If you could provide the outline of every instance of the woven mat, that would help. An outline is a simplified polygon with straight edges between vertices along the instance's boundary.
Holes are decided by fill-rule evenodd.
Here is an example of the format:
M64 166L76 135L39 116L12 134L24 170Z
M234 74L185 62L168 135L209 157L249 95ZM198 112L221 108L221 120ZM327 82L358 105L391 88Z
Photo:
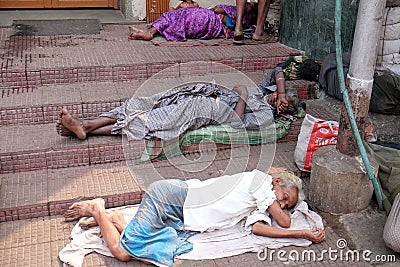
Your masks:
M12 25L13 31L13 36L26 36L37 35L42 36L65 35L76 35L95 34L99 34L102 27L101 22L97 19L64 19L62 20L14 20Z
M154 45L159 46L173 46L177 47L182 46L220 46L237 45L233 43L233 39L212 39L208 40L194 39L190 39L186 41L182 42L177 42L167 41L164 37L160 36L155 36L151 41ZM245 39L242 45L255 45L276 42L276 39L272 38L271 40L265 41L255 41L251 39Z

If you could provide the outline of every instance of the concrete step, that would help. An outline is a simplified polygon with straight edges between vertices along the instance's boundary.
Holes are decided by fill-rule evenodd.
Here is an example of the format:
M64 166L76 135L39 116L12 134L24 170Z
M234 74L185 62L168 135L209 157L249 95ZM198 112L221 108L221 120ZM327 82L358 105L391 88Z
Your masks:
M123 147L121 137L112 136L104 137L91 137L83 141L74 138L57 136L55 129L55 123L58 118L58 111L63 107L67 107L76 118L91 118L122 104L125 99L133 95L148 96L189 81L210 81L215 80L219 83L228 86L246 82L254 84L258 84L262 78L262 72L253 72L247 73L227 72L193 76L185 76L174 78L153 78L144 82L133 81L117 83L109 82L103 82L75 84L42 86L25 92L11 94L1 99L1 126L0 131L2 138L0 142L0 173L8 173L35 170L61 168L119 161L124 160L124 153L129 153L130 158L139 159L145 147L145 141L137 141L131 142L131 147ZM296 87L302 100L315 97L315 83L303 80L287 81L288 86ZM295 141L300 130L301 120L292 123L289 134L279 140L279 142ZM200 150L197 144L184 148L183 153L196 152ZM226 147L219 144L220 148Z
M144 82L135 81L121 82L96 82L76 84L56 85L49 85L20 92L15 91L1 98L1 117L0 132L3 137L0 141L0 161L1 165L0 173L6 173L35 170L81 166L106 162L115 162L124 160L124 153L121 137L92 137L83 141L67 137L61 137L55 134L55 123L58 118L58 111L63 107L67 107L76 118L91 118L122 104L125 99L134 95L147 96L190 81L216 82L226 86L232 86L238 84L256 85L262 80L262 72L254 72L244 73L230 70L231 72L214 73L203 75L184 76L173 78L167 78L155 77ZM315 83L302 80L288 81L288 86L296 87L302 100L312 98L315 94ZM129 151L131 158L139 159L146 144L142 141L134 141ZM294 122L290 131L281 141L291 141L296 140L299 129L299 122ZM187 148L183 152L195 152L199 150L198 144Z
M120 105L128 98L134 95L151 95L151 93L157 93L190 81L199 81L210 82L214 80L220 84L231 86L244 83L256 85L260 83L262 79L262 71L244 73L230 70L230 72L212 73L201 75L181 76L172 78L154 77L150 80L142 81L110 82L90 82L75 84L51 85L41 86L37 88L24 89L18 88L3 90L3 94L0 100L0 126L22 124L38 124L56 122L58 118L57 113L63 107L73 111L76 117L83 118L95 117L102 113ZM316 94L315 89L315 83L304 80L287 81L287 86L296 88L301 100L314 99Z
M266 171L270 166L281 167L299 173L293 161L293 153L295 142L289 142L280 144L270 144L210 151L208 150L201 153L192 153L181 157L155 162L139 163L129 160L111 163L104 163L73 167L53 169L49 168L40 170L0 174L1 181L0 200L0 222L63 214L69 205L78 199L84 199L96 197L102 197L106 199L108 207L113 207L139 203L144 190L152 181L169 178L179 178L184 179L197 178L202 179L220 176L224 173L232 174L256 168Z
M12 28L0 28L0 60L1 72L0 76L2 88L34 88L48 84L65 84L100 81L116 82L148 79L158 72L174 65L192 61L223 64L241 71L255 71L274 67L292 55L300 55L301 51L276 43L242 46L190 46L164 47L156 46L152 42L136 40L136 41L127 40L128 34L128 29L126 25L104 25L100 34L93 35L49 36L11 36ZM195 73L204 72L203 66L195 68L180 68L180 74L190 75ZM167 74L176 77L176 72ZM141 27L145 27L144 23Z
M130 174L128 169L122 163L116 163L51 170L42 170L0 175L2 183L0 218L0 222L53 215L61 215L73 200L97 197L102 197L106 199L109 206L117 206L131 204L135 204L140 202L142 191Z
M123 161L128 157L133 160L139 160L144 152L146 144L144 140L126 142L123 136L91 136L85 140L79 140L73 137L65 137L57 135L54 122L49 124L29 125L21 125L5 126L0 128L0 135L6 137L0 140L0 160L1 166L0 173L11 173L47 169L54 169L81 166L104 163ZM299 132L301 124L301 120L293 123L288 134L277 142L284 142L295 141ZM203 145L197 144L193 144L183 148L182 154L197 153ZM230 145L217 145L217 149L224 149ZM212 145L208 146L213 149Z
M56 132L56 123L49 123L50 124L4 126L0 128L2 138L1 141L1 172L5 173L47 169L62 168L74 166L81 166L98 163L120 161L124 159L122 148L121 136L91 137L85 140L79 140L76 138L59 136ZM140 154L144 147L140 146L141 142L137 142L137 153Z

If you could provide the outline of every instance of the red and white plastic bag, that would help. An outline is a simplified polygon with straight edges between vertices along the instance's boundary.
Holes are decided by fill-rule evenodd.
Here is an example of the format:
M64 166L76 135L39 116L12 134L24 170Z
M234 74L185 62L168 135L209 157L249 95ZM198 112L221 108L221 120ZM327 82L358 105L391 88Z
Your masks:
M306 114L301 127L294 155L295 162L297 166L300 170L307 171L311 171L312 159L314 152L323 146L331 145L335 145L337 143L338 129L339 123L335 121L327 121L322 119L316 118L308 114Z

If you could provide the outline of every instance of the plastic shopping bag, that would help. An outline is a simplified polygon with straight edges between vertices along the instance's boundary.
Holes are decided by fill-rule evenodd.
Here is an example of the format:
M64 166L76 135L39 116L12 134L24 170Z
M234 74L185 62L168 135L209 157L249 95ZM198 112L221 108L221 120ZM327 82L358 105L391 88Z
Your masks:
M385 225L384 227L383 234L383 238L386 245L387 246L393 250L400 253L400 194L399 192L396 196L391 209Z
M323 146L329 145L333 145L337 143L338 129L338 122L334 121L328 121L321 119L316 118L308 114L306 114L301 127L294 155L295 162L297 166L300 170L307 171L311 171L313 153L318 149Z

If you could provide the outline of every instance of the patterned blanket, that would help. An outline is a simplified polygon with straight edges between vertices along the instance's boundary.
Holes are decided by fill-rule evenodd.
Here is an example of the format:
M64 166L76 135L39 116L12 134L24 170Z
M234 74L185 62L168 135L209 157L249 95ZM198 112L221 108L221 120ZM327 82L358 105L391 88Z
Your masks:
M275 123L260 129L250 130L234 128L228 124L214 125L210 125L194 130L187 131L180 139L173 142L162 142L163 152L159 155L154 155L154 142L150 139L146 144L146 148L140 160L144 162L157 158L158 159L162 159L181 155L184 148L194 144L205 142L213 142L217 144L232 144L255 145L275 142L286 135L289 131L291 123L297 120L296 116L286 115L275 118Z

